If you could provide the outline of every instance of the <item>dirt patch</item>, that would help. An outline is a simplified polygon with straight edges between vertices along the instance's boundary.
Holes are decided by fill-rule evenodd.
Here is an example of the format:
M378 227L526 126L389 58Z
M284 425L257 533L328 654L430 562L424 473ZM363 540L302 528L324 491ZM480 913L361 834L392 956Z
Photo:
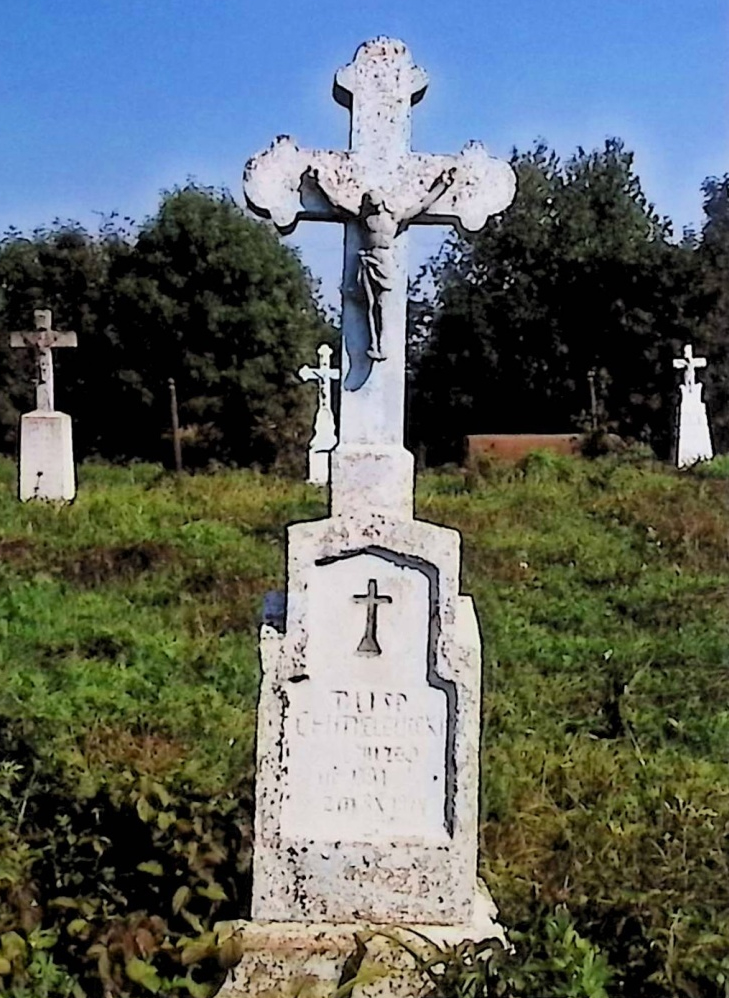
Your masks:
M264 594L281 584L274 578L257 576L216 576L211 573L204 572L188 576L183 585L184 590L196 596L195 606L189 608L188 627L194 632L213 631L221 636L227 633L256 631L261 619Z
M0 563L5 563L17 566L21 566L27 564L34 555L36 548L35 544L27 538L9 538L7 539L0 539Z
M127 730L110 727L97 727L87 734L84 740L84 754L91 765L130 768L137 773L159 776L176 767L185 758L185 748L180 742L154 734L136 734Z
M89 548L76 553L73 557L61 563L57 570L62 577L79 585L91 587L109 582L134 579L148 572L155 571L166 564L179 560L179 554L173 546L152 542L143 542L132 545Z

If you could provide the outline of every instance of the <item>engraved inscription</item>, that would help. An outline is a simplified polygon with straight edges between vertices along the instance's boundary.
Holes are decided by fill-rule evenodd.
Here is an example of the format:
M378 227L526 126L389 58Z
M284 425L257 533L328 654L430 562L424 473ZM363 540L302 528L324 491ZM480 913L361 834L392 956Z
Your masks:
M417 688L398 690L353 688L312 691L301 685L296 688L297 709L292 720L289 742L289 793L283 807L282 830L289 836L361 841L406 835L433 838L445 838L443 811L445 787L443 759L446 729L446 700L439 690Z

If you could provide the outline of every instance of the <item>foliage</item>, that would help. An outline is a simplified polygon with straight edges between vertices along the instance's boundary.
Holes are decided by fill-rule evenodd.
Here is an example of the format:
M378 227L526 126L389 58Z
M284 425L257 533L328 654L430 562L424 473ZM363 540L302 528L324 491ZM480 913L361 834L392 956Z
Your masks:
M295 254L281 244L271 227L245 218L229 194L191 184L164 193L157 213L133 233L127 220L108 219L95 237L74 223L58 223L27 238L12 230L0 244L0 358L3 362L0 386L0 443L11 449L19 412L32 406L31 352L9 349L7 330L30 328L33 307L52 307L56 328L77 330L80 349L54 351L58 372L57 406L75 417L75 446L80 455L96 454L109 458L163 459L169 450L170 401L168 379L175 378L188 467L215 461L238 465L296 463L310 428L313 399L301 387L295 372L329 333L316 308L309 279Z
M705 377L707 398L711 404L712 426L717 448L725 451L729 446L729 194L729 173L720 178L708 177L703 185L705 222L697 252L701 266L704 291L708 298L709 310L703 326L705 350L711 359Z
M427 270L424 287L435 287L435 296L420 290L420 303L413 307L410 333L413 392L411 440L426 445L430 464L457 457L465 434L483 432L566 432L589 424L588 372L594 371L600 428L649 442L664 454L670 449L675 376L671 360L686 339L695 339L706 308L697 257L690 246L671 243L669 220L659 218L643 193L631 155L616 138L590 154L581 149L564 163L542 142L526 153L514 153L511 159L519 180L515 203L474 238L451 240Z
M648 998L725 998L729 971L727 762L729 758L729 510L724 479L664 468L635 452L589 461L535 453L518 467L488 464L479 472L425 474L417 492L418 516L459 528L464 534L464 587L475 596L486 645L481 804L481 869L517 948L484 963L466 945L432 967L442 994L476 996L484 978L505 996L638 995ZM284 523L323 515L317 490L248 471L173 477L152 466L81 466L79 498L70 508L15 502L11 462L0 462L0 943L2 986L15 998L88 995L207 995L232 956L213 932L215 923L248 911L253 727L257 677L256 629L262 594L283 584Z

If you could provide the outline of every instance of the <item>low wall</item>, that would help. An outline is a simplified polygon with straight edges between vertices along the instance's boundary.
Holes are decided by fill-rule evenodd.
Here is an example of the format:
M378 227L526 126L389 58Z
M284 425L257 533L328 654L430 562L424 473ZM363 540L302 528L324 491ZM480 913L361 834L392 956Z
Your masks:
M480 456L488 456L511 461L518 461L534 450L545 450L564 455L580 455L584 438L582 434L483 434L481 435L469 435L466 439L466 459L469 464Z

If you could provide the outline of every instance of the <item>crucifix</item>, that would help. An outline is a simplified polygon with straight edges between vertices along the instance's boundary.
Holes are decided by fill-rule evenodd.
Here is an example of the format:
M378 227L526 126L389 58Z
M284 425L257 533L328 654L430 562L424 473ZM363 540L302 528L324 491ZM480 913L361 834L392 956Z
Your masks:
M686 344L683 350L684 358L673 359L673 367L680 370L683 369L684 379L683 386L691 392L697 384L695 376L696 369L706 367L708 360L704 357L693 357L692 344Z
M482 228L488 216L508 207L514 195L515 177L510 165L489 156L482 144L470 142L458 155L423 154L411 152L411 107L423 97L428 81L425 72L415 65L408 49L401 41L380 37L359 46L353 61L335 74L333 98L351 112L350 147L347 151L305 150L288 136L279 136L270 148L249 160L244 171L244 191L249 206L260 215L272 219L281 232L292 232L299 220L338 222L344 225L344 260L342 286L343 382L340 416L340 437L337 451L403 450L407 282L407 229L414 224L449 224L471 233Z
M325 343L320 345L317 351L320 366L314 367L305 364L298 370L298 375L303 382L316 381L318 388L318 408L315 423L315 440L320 434L320 422L329 422L327 416L331 417L332 432L334 431L332 401L332 381L338 380L340 376L339 370L331 366L332 347ZM336 438L330 446L335 446Z
M354 595L353 598L356 603L366 603L367 611L365 632L357 648L357 652L375 655L380 655L382 651L377 639L377 612L380 605L392 603L392 597L388 595L382 595L377 593L377 580L369 579L366 594Z
M60 332L52 329L52 311L45 309L36 309L34 313L35 330L11 333L11 347L25 347L33 349L36 361L36 411L54 412L54 384L52 350L58 347L77 347L77 337L75 332Z

